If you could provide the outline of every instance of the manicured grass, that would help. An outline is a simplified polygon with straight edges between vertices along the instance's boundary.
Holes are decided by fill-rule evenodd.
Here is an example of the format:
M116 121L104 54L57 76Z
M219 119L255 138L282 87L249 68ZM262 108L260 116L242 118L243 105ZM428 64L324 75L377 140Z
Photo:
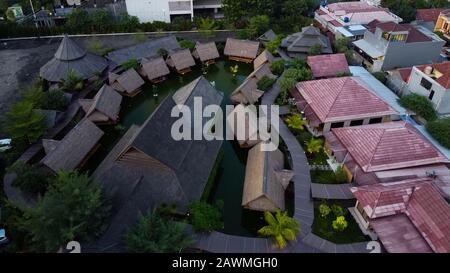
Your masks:
M326 218L322 218L319 212L319 208L320 202L315 202L315 208L314 212L315 216L314 221L312 227L312 232L318 236L331 242L338 244L344 244L367 241L370 239L362 233L358 225L348 210L345 216L346 221L347 219L348 224L347 228L341 232L333 230L332 223L336 218L332 211ZM330 207L333 203L339 205L345 208L352 205L337 201L332 201L328 200L327 203Z

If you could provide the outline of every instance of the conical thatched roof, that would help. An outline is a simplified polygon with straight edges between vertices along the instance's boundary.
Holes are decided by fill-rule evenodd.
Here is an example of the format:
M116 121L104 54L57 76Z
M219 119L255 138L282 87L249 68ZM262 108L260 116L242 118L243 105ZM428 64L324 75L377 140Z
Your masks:
M102 57L89 53L66 35L63 39L53 58L40 69L40 76L45 79L51 82L60 82L66 80L70 71L73 70L77 76L83 79L87 79L92 77L98 72L102 72L107 66L107 61Z

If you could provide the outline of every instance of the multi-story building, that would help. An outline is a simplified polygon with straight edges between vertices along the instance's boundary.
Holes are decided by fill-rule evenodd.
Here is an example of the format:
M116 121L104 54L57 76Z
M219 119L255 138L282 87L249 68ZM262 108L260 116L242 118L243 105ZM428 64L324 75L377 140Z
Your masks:
M441 60L441 50L445 43L439 36L421 26L414 26L410 24L399 24L392 22L381 22L375 20L368 24L368 29L365 33L363 39L353 42L357 56L363 65L373 72L383 70L388 70L403 67L409 67L414 65L432 63L437 62Z
M147 1L143 0L126 0L126 6L128 14L139 18L140 22L149 22L158 21L171 22L176 17L184 17L192 19L194 17L194 13L206 14L207 13L216 17L221 17L221 9L222 5L221 0L151 0Z
M450 38L450 34L449 36L450 30L450 9L446 9L448 10L443 10L440 14L436 22L434 30L435 32L437 31L443 33L446 38Z
M403 21L400 17L392 13L387 9L371 5L365 2L339 2L326 5L321 5L318 10L316 10L314 18L322 27L334 33L338 32L336 28L354 25L364 25L376 19L382 22L394 22L398 23Z

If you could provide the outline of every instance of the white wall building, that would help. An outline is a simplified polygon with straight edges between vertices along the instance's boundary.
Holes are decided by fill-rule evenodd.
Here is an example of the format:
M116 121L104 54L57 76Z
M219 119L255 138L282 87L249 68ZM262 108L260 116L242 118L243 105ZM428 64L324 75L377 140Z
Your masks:
M176 16L184 16L192 18L194 17L194 11L204 11L210 10L214 15L218 14L222 5L220 0L125 0L128 14L139 18L140 22L148 22L159 21L170 22Z
M408 91L427 97L434 105L437 112L443 115L450 115L450 62L443 62L445 63L429 64L431 65L414 66L411 70L411 72L406 82L407 83Z

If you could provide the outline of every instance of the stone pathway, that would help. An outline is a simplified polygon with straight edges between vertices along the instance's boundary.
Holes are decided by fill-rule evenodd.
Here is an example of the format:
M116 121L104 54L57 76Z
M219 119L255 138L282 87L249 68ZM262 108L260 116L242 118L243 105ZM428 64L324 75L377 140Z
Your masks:
M326 184L312 183L311 186L312 196L313 198L324 199L353 199L355 198L350 190L352 186L351 184Z

